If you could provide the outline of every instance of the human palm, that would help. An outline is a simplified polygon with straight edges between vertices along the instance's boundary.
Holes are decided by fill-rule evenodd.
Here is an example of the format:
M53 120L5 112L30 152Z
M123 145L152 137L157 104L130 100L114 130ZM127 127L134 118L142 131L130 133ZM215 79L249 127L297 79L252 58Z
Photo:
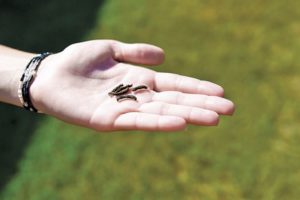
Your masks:
M33 104L41 111L65 121L95 129L99 131L130 130L151 130L170 131L183 129L189 123L197 125L217 125L219 114L232 114L234 107L232 102L221 97L224 90L216 84L170 73L159 73L143 67L135 66L140 64L149 65L162 64L164 57L163 52L160 48L144 44L126 44L110 40L97 40L72 45L61 52L50 56L43 61L36 78L31 87L31 93ZM119 84L147 85L148 89L135 92L129 91L132 95L136 96L138 100L128 99L118 102L115 97L107 94Z

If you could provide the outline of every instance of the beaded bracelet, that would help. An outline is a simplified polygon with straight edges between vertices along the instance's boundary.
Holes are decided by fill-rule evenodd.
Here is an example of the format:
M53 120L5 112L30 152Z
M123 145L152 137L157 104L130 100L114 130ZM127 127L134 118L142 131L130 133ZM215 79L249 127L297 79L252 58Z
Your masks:
M42 61L44 59L52 53L47 52L38 55L31 59L32 60L28 63L20 80L20 83L18 91L18 96L22 104L25 109L34 112L38 112L38 111L33 105L31 101L30 96L29 90L32 82L36 76L38 68L39 68L40 64Z

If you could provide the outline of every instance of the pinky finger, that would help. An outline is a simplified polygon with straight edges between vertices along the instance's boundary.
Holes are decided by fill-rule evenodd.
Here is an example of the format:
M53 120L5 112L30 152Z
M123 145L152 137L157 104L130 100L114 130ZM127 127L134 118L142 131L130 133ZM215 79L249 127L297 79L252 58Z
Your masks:
M183 118L174 116L159 115L153 114L134 112L130 112L132 113L126 113L121 115L115 120L114 127L115 130L133 130L154 131L177 131L182 130L186 127L186 122Z

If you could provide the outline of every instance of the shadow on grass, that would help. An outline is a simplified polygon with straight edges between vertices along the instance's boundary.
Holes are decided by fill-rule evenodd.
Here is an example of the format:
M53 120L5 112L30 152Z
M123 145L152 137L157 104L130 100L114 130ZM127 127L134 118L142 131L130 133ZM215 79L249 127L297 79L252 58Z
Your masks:
M98 12L105 0L91 0L87 1L71 0L66 0L62 1L56 0L48 0L44 1L32 0L0 0L0 43L8 46L27 51L36 52L51 51L53 52L61 50L70 44L81 40L94 25L96 21ZM21 158L26 147L30 143L30 139L39 121L42 117L38 115L21 110L12 106L0 104L0 193L18 169L18 162Z

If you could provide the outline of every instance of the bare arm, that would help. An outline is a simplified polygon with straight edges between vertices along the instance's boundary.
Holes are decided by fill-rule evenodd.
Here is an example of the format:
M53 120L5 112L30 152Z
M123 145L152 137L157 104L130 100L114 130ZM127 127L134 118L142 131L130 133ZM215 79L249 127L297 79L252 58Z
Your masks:
M19 81L22 74L26 65L34 55L34 54L24 52L0 45L0 97L0 101L12 104L19 106L21 106L17 93L19 84Z

